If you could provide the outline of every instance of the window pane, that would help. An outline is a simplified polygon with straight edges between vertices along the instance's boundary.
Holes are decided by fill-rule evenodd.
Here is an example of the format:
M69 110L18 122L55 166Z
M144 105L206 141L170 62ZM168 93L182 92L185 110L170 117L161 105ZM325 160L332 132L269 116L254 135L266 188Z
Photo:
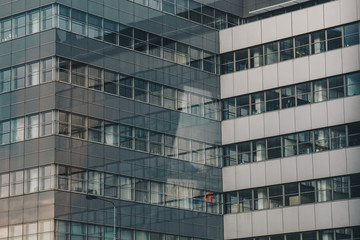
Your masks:
M263 51L262 46L256 46L258 47L254 47L250 48L250 64L251 68L259 67L263 65Z
M10 91L11 72L10 69L6 69L4 70L0 70L0 93Z
M268 188L264 188L266 187L262 188L254 189L254 209L256 210L267 209L268 207L267 189Z
M236 117L239 117L246 116L250 115L250 108L249 99L249 95L246 95L242 96L236 97L236 105L237 109L236 110Z
M249 68L248 63L248 49L242 49L244 50L239 50L235 52L236 70L237 71L245 70Z
M305 182L301 182L300 184L300 188L301 204L310 203L316 202L315 201L315 181L307 181Z
M300 203L299 192L299 190L298 183L290 183L284 185L285 195L285 205L288 206L296 205Z
M118 146L118 126L119 125L108 122L105 122L104 125L104 140L105 144L111 145Z
M0 123L0 144L6 144L10 143L10 132L11 128L10 125L10 121L3 121L1 122Z
M34 169L29 169L25 170L25 174L24 185L25 183L24 193L29 193L36 192L39 190L38 185L38 168L32 168Z
M284 147L283 153L284 157L288 157L290 156L297 155L297 138L296 134L291 134L293 135L287 135L283 136L283 149Z
M314 102L319 102L326 101L328 100L327 93L327 80L325 79L321 80L318 80L313 82L313 87L314 95L313 100L314 98Z
M294 107L295 105L295 87L293 86L289 86L291 87L285 87L281 88L282 107L282 109L287 108Z
M304 56L308 56L309 54L309 35L302 35L304 36L295 37L295 54L296 58L302 57Z
M300 84L296 85L297 101L297 106L299 106L311 103L312 101L311 87L311 83L302 83L304 84Z
M41 26L41 30L44 30L52 28L52 6L50 6L41 9L41 20L42 18Z
M113 72L107 71L105 69L104 74L104 91L108 93L115 94L119 94L119 90L118 87L119 83L118 78L118 74L117 74Z
M317 202L331 201L332 200L331 191L331 183L330 179L324 179L320 180L317 180Z
M37 138L39 135L39 115L36 114L36 115L27 116L26 119L26 138L28 139Z
M311 34L311 44L312 54L317 54L325 51L325 30L317 32Z
M329 135L328 129L319 129L321 130L316 130L314 131L315 143L315 152L325 151L329 149Z
M40 14L39 10L34 10L36 11L29 12L27 15L27 32L28 34L32 34L38 32L39 32L40 28Z
M149 99L151 104L157 105L160 106L162 105L162 85L153 83L149 83L150 85L149 84L150 99Z
M328 51L340 48L342 47L342 37L341 39L342 33L342 28L340 27L335 27L337 28L328 29L327 32L327 45Z
M253 160L254 162L258 161L262 161L265 160L265 155L266 151L265 140L263 139L261 140L253 141L252 144L252 148Z
M88 134L88 138L90 141L101 142L102 142L102 121L100 120L93 119L89 119Z
M358 121L357 123L353 123L348 125L348 145L351 146L356 146L360 145L360 124Z
M39 62L35 62L27 65L27 86L29 86L38 85L40 81L40 64Z
M303 132L298 134L299 148L299 154L305 154L312 153L313 151L313 132L311 131L306 131L308 132Z
M73 60L72 64L71 79L71 80L73 84L81 86L86 86L86 79L85 77L86 65L81 63L75 62Z
M277 208L283 206L283 200L282 185L277 185L279 186L273 186L269 187L269 207L272 208Z
M242 212L248 212L252 210L253 209L252 204L252 190L241 190L243 191L239 191L239 211Z
M238 164L247 163L249 163L251 160L251 142L244 142L242 143L238 143Z
M222 101L223 115L223 120L231 119L235 118L235 98L229 98L231 99L226 99Z
M293 39L291 38L292 39L287 39L280 41L280 61L284 61L289 60L294 58L293 45Z
M347 96L359 95L360 93L360 72L356 72L358 73L348 74L346 76L346 88Z
M346 47L354 45L359 44L359 23L353 23L355 24L351 24L344 26L344 47Z
M265 65L273 64L278 62L278 42L275 42L267 44L264 45L265 53Z
M225 213L237 213L238 211L238 207L237 192L229 192L231 193L226 193L224 194L225 200Z
M274 90L270 90L266 91L266 112L280 109L280 89L272 89Z
M0 23L0 42L2 42L6 41L11 40L12 37L11 32L11 18L6 18L8 19L1 20Z
M73 114L72 113L71 120L71 136L74 137L84 139L86 139L86 131L87 133L86 124L86 117L81 116Z
M272 137L267 139L267 149L268 159L280 158L281 156L281 137Z
M331 149L335 149L342 148L346 147L346 141L345 126L339 126L335 127L331 127L330 129L331 133Z
M349 198L349 179L346 175L346 177L336 177L332 178L332 182L334 195L334 200L345 199Z
M25 14L21 14L21 15L14 16L13 19L12 28L13 26L13 38L17 38L20 37L25 36Z
M355 174L350 176L350 183L351 191L350 189L351 194L351 198L355 198L360 197L360 174Z
M11 82L12 81L11 87L13 90L25 87L25 66L23 65L21 66L13 67L12 70ZM1 70L0 72L0 79L4 77L1 77ZM1 88L1 80L0 82L0 90ZM1 93L1 89L0 91Z
M262 92L259 93L251 94L251 104L252 114L258 114L264 112L265 108L264 99L264 93Z

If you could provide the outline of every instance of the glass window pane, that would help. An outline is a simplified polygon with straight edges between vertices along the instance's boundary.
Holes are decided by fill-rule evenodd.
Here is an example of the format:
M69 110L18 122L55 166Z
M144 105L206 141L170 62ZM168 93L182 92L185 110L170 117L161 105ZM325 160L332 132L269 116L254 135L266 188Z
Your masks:
M338 126L336 127L332 127L330 128L331 134L331 149L337 149L346 147L346 141L345 126Z
M264 97L264 93L262 92L259 93L251 94L251 104L252 114L256 114L263 113L265 110Z
M319 102L326 101L328 100L327 91L327 80L325 79L321 79L323 80L318 80L313 82L313 87L314 95L313 100L314 98L314 102Z
M331 183L330 179L324 179L320 180L317 180L317 202L331 201L332 200L331 191Z
M105 70L104 73L104 92L118 95L119 93L118 84L119 86L118 74L116 73Z
M39 135L39 115L37 114L35 115L27 116L26 119L26 138L28 139L37 138Z
M25 36L25 14L21 14L21 15L14 16L13 19L12 25L13 29L13 38L18 38L24 36Z
M11 74L11 70L9 69L3 69L5 70L0 70L0 93L10 91Z
M307 181L305 182L301 182L300 184L300 188L301 204L310 203L316 202L315 201L315 181Z
M328 79L329 81L329 100L340 98L344 97L344 89L345 91L344 84L344 80L343 76L336 76Z
M356 146L360 145L360 124L358 121L357 123L353 123L348 125L348 145L351 146Z
M41 9L41 30L46 30L52 28L52 6L50 6Z
M293 39L291 38L289 39L287 39L280 41L280 61L284 61L289 60L294 58L293 45Z
M350 184L351 184L350 186L351 198L356 198L360 197L360 174L353 174L355 175L350 175Z
M275 186L270 186L269 189L269 207L271 208L275 208L282 207L283 205L283 200L282 185L279 185Z
M38 85L40 81L40 62L36 62L34 63L28 64L26 70L27 68L27 86L29 86Z
M346 88L347 96L359 95L360 93L360 72L355 72L357 73L347 74L346 77Z
M303 35L301 36L295 37L295 54L296 58L302 57L304 56L308 56L309 54L309 35Z
M237 213L238 211L238 205L237 192L229 192L231 193L226 193L224 194L225 200L225 213Z
M340 48L342 47L342 40L341 35L342 37L342 28L340 27L335 27L337 28L332 28L327 30L327 45L328 51Z
M250 67L252 68L259 67L263 65L263 50L262 46L256 46L258 47L254 47L250 48Z
M281 156L281 137L272 137L267 139L267 149L268 159L280 158Z
M118 138L118 125L113 123L108 122L104 122L104 143L109 145L118 146L119 141Z
M325 51L325 30L321 30L323 31L316 32L311 34L311 44L312 54L317 54Z
M345 25L344 28L344 47L346 47L354 45L359 44L359 23L352 23L354 24Z
M11 133L10 121L4 121L0 122L0 144L6 144L10 143L10 131Z
M268 204L267 189L265 186L264 188L262 188L254 189L254 209L257 210L266 209L268 208Z
M265 65L273 64L278 62L278 42L275 42L267 44L264 45L265 53Z
M235 98L229 98L231 99L226 99L222 101L223 116L223 120L232 119L236 118L235 117Z
M334 196L334 200L345 199L349 198L349 179L346 175L346 177L336 177L332 178L333 192Z
M239 117L246 116L250 115L250 108L249 99L249 95L246 95L242 96L236 97L236 105L237 109L236 110L236 117Z
M247 163L249 163L251 160L251 142L242 142L244 143L239 143L237 144L238 150L238 164Z
M71 136L74 137L84 139L86 139L87 128L86 127L86 117L81 116L73 114L71 116Z
M320 129L314 131L315 143L315 152L325 151L329 149L329 134L328 129Z
M274 90L270 90L266 91L266 111L272 111L280 109L280 89L272 89Z
M32 34L38 32L39 32L40 28L40 12L39 10L35 10L33 11L28 13L27 16L27 29L26 29L28 34Z
M248 63L248 49L242 49L244 50L239 50L235 52L236 70L237 71L245 70L249 68Z
M11 84L11 88L14 90L17 89L26 87L25 86L25 65L20 65L22 66L17 66L12 68ZM4 78L2 76L1 78L2 71L0 71L0 79ZM1 88L1 79L0 81L0 90ZM0 91L1 93L1 89Z
M12 36L11 29L11 18L6 18L8 19L1 20L0 23L0 42L2 42L6 41L11 40Z
M248 212L252 210L253 210L252 201L252 190L241 190L243 191L239 191L239 212Z
M282 109L293 107L295 106L295 87L293 86L288 86L290 87L285 87L281 88L282 107Z
M264 139L260 140L252 141L252 148L253 160L254 162L258 161L262 161L265 160L266 150L265 140Z
M285 204L286 206L290 206L300 204L299 191L298 183L290 183L284 185L285 197Z
M86 80L85 76L86 70L86 65L84 64L72 61L72 63L71 80L73 84L81 86L86 86Z
M297 135L295 134L290 134L292 135L287 135L283 136L283 156L285 157L294 156L292 155L297 155Z
M299 106L311 103L312 101L311 84L312 83L304 83L300 84L297 84L296 86L297 102L297 106Z
M313 131L309 131L305 132L302 132L298 134L299 150L299 154L308 154L313 152Z

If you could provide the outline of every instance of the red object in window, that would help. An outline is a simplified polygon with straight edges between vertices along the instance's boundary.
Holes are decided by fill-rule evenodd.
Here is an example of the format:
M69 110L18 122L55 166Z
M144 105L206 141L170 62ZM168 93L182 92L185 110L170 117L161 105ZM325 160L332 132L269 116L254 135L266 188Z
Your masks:
M208 204L212 204L216 203L216 200L214 199L213 192L206 192L205 196L204 199L205 197L205 202Z

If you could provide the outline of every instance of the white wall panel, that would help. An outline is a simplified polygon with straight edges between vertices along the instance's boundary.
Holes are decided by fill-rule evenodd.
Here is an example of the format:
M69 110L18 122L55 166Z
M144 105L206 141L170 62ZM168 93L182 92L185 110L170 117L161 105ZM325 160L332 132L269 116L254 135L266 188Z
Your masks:
M286 38L292 36L292 18L291 13L286 13L288 14L281 14L283 15L276 16L276 24L277 28L276 31L277 39L281 39Z
M222 169L223 181L223 190L226 191L231 191L235 189L236 189L236 182L235 167L225 167Z
M310 80L322 78L326 76L325 65L325 54L316 54L309 57L310 69Z
M233 74L234 88L234 95L236 96L249 93L248 92L248 71L240 71Z
M288 109L284 109L280 111L280 134L295 132L295 112L294 108L290 108Z
M315 211L314 206L313 204L310 204L306 205L300 205L299 208L299 230L302 231L313 230L315 225Z
M307 32L308 30L308 22L307 9L305 9L301 10L292 12L292 23L293 35L299 35Z
M263 78L262 68L260 67L258 68L256 68L248 70L248 86L249 92L253 92L260 91L263 89L263 81L262 76Z
M234 120L226 120L228 121L223 121L221 122L222 128L222 144L226 144L233 143L234 141L234 128L235 130L234 124Z
M342 49L336 49L338 50L329 51L325 53L326 71L326 76L331 76L341 74L343 73L342 62Z
M267 213L267 219L268 227L267 227L269 236L270 235L273 234L276 234L280 232L283 232L283 218L282 209L274 209L272 210L268 210Z
M268 89L278 87L278 76L277 71L278 67L277 64L272 64L263 67L263 87L264 89Z
M295 110L295 118L296 132L302 131L306 130L311 129L311 112L310 105L303 105L305 106L296 107Z
M315 224L316 229L323 229L332 228L332 211L331 202L327 202L325 203L321 203L315 204L315 214L316 226Z
M346 149L346 156L348 173L350 174L353 173L359 173L360 171L360 162L359 158L360 154L360 147L352 147Z
M360 225L360 199L351 199L350 201L349 199L349 203L350 221L350 225L354 226L359 225Z
M357 5L356 0L340 0L340 17L342 25L344 23L355 21L359 19L357 15Z
M247 37L247 46L252 46L256 45L261 44L261 21L257 21L255 22L246 24L246 34L245 34Z
M259 114L257 115L253 115L249 117L250 131L250 139L264 138L264 114Z
M314 178L322 178L329 177L330 175L330 169L329 156L329 152L327 151L323 152L317 153L312 154L313 158L313 166Z
M343 70L345 73L353 71L356 71L360 69L359 52L359 45L355 45L353 46L347 47L342 49L342 54Z
M335 1L324 5L324 14L325 28L327 28L341 24L340 17L340 3L339 1Z
M235 131L235 142L247 141L250 137L250 130L249 119L248 117L244 117L242 118L238 118L234 120L235 124L234 133Z
M303 155L297 156L297 173L298 181L306 180L314 178L313 177L313 172L312 155L310 154L305 154L307 155Z
M264 114L265 135L265 137L280 135L280 128L279 115L279 111L272 111L274 112L269 112Z
M235 50L245 48L247 47L247 38L246 33L247 25L242 25L240 26L239 26L231 28L229 29L233 29L233 43L232 41L233 46L233 50ZM220 33L222 32L221 30Z
M283 208L283 218L284 228L284 232L298 232L299 230L299 219L298 206L294 206L296 207L289 207Z
M226 98L234 96L234 91L233 74L226 74L221 76L221 98Z
M287 158L282 158L281 161L281 167L282 179L283 183L289 182L293 182L297 181L297 164L296 157L289 157Z
M266 171L266 185L272 185L279 184L282 182L281 179L281 163L280 159L275 159L277 160L266 161L265 169Z
M220 51L221 53L228 52L233 50L233 43L232 45L233 37L233 29L235 28L227 28L229 29L225 29L221 31L220 32L219 36L220 42Z
M294 75L295 73L293 67L293 61L291 60L287 61L286 61L278 63L278 82L279 86L283 86L293 84L294 82Z
M235 167L236 183L236 189L231 189L234 190L239 190L244 189L251 188L251 177L250 164L246 164L242 165L239 165Z
M252 236L252 216L250 212L246 213L238 214L237 217L237 231L238 229L237 236L239 238L243 238L247 237Z
M349 226L349 202L347 201L335 201L333 202L332 203L332 216L333 228Z
M303 81L308 81L310 76L309 69L309 57L304 57L300 58L293 60L293 64L294 72L293 71L294 77L294 83L305 82Z
M311 114L312 124L312 128L317 128L326 127L327 125L327 104L326 102L322 102L320 103L312 104L311 107Z
M276 36L276 31L277 27L276 26L276 19L275 17L271 17L263 20L261 22L262 28L261 26L262 32L262 42L267 42L274 41L277 39Z
M266 185L266 180L265 165L265 161L261 161L263 162L259 162L250 164L251 174L251 187L257 187Z
M228 215L224 215L224 238L227 239L233 239L237 238L237 218L236 214L226 214Z
M337 150L333 150L329 152L330 164L330 176L333 176L344 175L347 173L346 158L345 149L341 149Z
M320 5L316 6L308 8L308 30L309 32L319 30L324 28L324 17L323 13L324 13L323 9L323 5Z
M354 96L350 97L344 98L344 106L345 118L345 122L350 122L359 121L360 119L360 111L358 110L360 105L360 96Z
M252 217L253 235L256 236L267 235L267 211L254 211L256 212L252 212Z
M328 122L329 126L334 125L344 124L345 120L344 111L344 99L340 98L342 99L338 99L330 101L327 102L328 114Z

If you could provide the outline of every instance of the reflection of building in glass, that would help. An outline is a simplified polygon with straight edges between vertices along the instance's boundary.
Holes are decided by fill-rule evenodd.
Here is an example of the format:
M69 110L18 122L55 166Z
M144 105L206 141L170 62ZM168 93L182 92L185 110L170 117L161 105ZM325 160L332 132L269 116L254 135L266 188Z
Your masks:
M0 239L113 239L113 206L102 199L113 201L117 209L115 230L118 240L203 240L207 239L322 240L360 239L360 164L359 160L360 128L359 104L360 84L359 30L360 2L356 0L274 0L270 1L252 0L203 1L193 0L88 0L48 1L2 0L0 4Z

